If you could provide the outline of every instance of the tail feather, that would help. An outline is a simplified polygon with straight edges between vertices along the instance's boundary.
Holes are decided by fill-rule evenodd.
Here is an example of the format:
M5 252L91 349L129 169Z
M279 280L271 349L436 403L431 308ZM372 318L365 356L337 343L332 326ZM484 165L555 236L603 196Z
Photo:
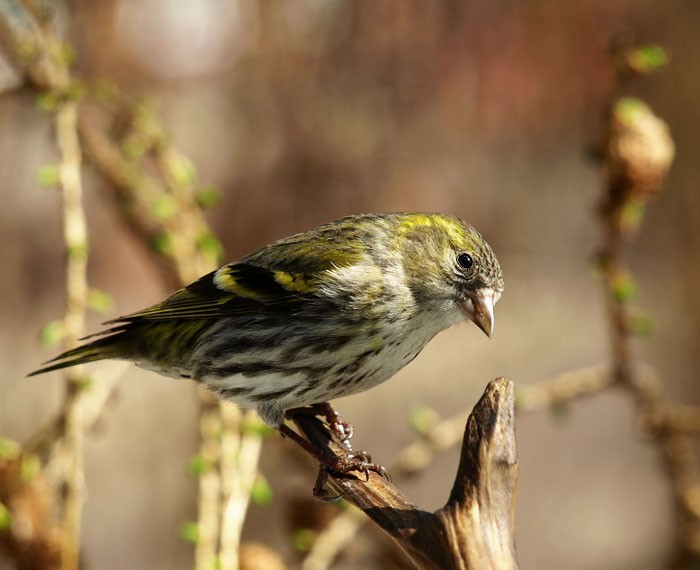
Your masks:
M59 355L55 358L45 363L47 365L28 374L28 377L34 376L69 367L105 359L119 357L114 348L114 342L112 337L107 337L67 351Z

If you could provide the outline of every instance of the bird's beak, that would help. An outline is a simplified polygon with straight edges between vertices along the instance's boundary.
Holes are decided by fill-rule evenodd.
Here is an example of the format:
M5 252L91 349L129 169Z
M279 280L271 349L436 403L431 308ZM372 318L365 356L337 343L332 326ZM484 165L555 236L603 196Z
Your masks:
M460 308L465 317L474 322L487 336L491 337L494 325L494 292L489 289L483 289L475 292L465 301L460 303Z

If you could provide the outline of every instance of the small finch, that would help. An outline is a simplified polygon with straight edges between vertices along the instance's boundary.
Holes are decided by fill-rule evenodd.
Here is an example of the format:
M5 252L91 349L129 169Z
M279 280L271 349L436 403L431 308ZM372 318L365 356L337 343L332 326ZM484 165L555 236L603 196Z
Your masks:
M439 214L399 213L351 216L278 241L200 278L155 306L108 322L114 326L87 344L63 353L32 375L103 359L122 359L167 376L192 379L208 387L220 397L257 412L267 426L282 429L287 411L367 390L385 381L414 359L435 334L466 319L472 321L490 337L494 322L493 308L503 292L503 274L491 248L474 228L457 218Z

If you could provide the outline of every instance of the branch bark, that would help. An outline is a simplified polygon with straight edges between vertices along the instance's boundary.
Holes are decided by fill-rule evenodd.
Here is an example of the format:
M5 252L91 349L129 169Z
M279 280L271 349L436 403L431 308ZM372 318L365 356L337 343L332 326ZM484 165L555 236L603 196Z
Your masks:
M329 489L360 509L376 524L393 537L415 564L420 568L448 570L517 570L514 542L514 507L518 471L514 425L514 391L512 382L503 377L491 382L468 418L462 442L461 458L450 497L444 507L433 513L424 510L410 502L389 480L371 472L368 478L359 473L338 476L321 472L320 479ZM334 455L343 454L343 449L333 439L326 426L317 418L299 415L293 421L314 445Z

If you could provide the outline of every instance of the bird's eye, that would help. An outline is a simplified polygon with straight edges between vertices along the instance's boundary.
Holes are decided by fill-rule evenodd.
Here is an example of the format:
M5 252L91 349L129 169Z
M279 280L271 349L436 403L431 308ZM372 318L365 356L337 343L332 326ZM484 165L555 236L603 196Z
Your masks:
M457 255L457 264L463 269L470 269L473 265L473 260L471 256L467 253L461 253Z

